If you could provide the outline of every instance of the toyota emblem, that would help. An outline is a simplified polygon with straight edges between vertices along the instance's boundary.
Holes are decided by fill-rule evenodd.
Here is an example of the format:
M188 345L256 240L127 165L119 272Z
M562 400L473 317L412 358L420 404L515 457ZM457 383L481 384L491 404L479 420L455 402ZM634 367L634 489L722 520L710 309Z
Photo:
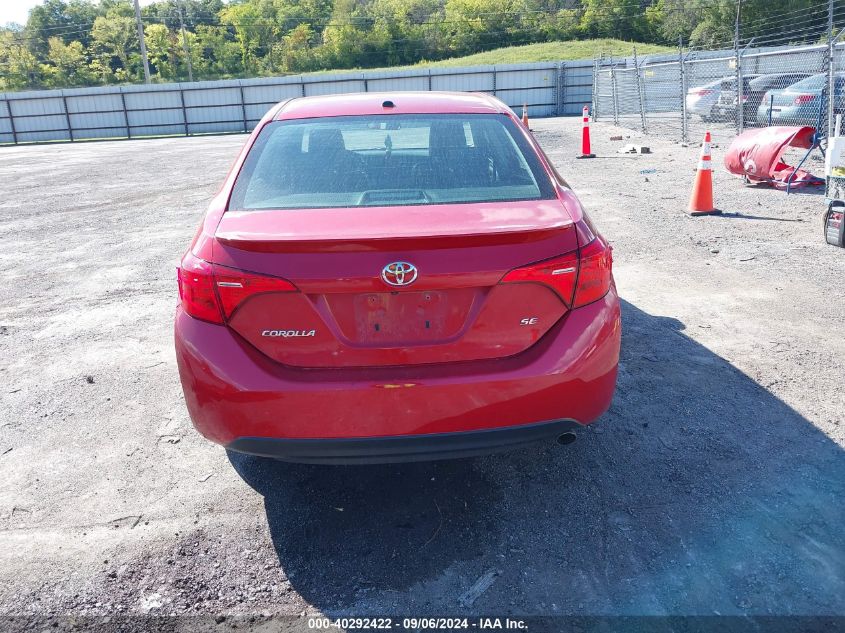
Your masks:
M413 264L406 262L400 261L398 262L393 262L387 265L382 269L381 276L382 280L387 284L393 286L406 286L411 284L417 279L418 273L417 269Z

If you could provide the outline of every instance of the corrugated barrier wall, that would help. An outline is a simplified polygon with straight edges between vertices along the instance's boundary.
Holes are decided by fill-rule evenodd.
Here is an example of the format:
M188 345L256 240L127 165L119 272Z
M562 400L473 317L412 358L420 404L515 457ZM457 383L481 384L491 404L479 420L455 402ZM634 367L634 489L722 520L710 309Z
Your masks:
M273 104L291 97L358 92L422 90L480 91L492 94L517 110L527 103L530 117L576 114L592 100L593 60L453 68L428 68L287 76L266 78L163 84L114 86L0 94L0 144L157 136L240 132L249 131Z

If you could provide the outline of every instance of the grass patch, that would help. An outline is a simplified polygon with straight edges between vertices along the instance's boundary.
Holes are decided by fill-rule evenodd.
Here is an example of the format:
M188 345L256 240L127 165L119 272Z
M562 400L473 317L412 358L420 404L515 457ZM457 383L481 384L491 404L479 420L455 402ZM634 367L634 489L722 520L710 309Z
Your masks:
M641 58L647 55L674 52L678 49L667 46L632 42L608 38L599 39L559 41L504 47L470 55L435 61L421 61L414 65L372 68L331 69L301 73L305 75L352 72L415 69L426 67L463 67L481 65L509 64L590 59L602 53L616 57L630 56L635 45L637 49L637 54Z
M421 62L416 66L446 67L503 64L590 59L601 53L609 54L618 57L631 56L632 47L636 45L638 56L676 51L671 47L652 44L635 43L614 39L585 40L560 41L499 48L466 56L431 62Z

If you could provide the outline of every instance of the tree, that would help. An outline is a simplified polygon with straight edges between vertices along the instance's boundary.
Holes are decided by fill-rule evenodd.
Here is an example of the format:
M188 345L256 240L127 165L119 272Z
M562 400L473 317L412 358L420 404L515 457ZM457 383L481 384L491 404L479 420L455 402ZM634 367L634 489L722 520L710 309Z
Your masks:
M0 75L0 87L4 90L19 90L34 87L38 87L41 81L41 74L38 59L26 45L20 33L7 29L0 29L0 67L3 71Z
M282 38L282 42L273 46L271 53L275 58L274 65L288 72L304 72L318 69L319 64L315 50L315 33L308 24L300 24L290 31L287 35Z
M230 25L234 30L236 40L240 46L242 66L247 73L258 67L257 61L269 50L275 31L275 9L269 0L255 0L241 4L233 4L226 7L220 12L220 18L222 23Z
M176 47L175 37L164 24L150 24L145 27L145 39L149 61L159 77L165 80L175 80L177 72L177 56L174 51Z
M226 27L199 25L196 30L196 37L197 41L196 48L200 50L198 56L194 61L194 69L198 76L209 77L215 77L238 74L242 73L244 69L241 60L241 51L240 47Z
M51 35L57 33L62 34L67 33L71 40L77 34L73 32L73 23L66 12L67 6L63 0L45 0L43 4L35 6L31 9L25 30L25 34L31 51L35 54L43 57L47 55L49 45L48 42Z
M583 13L581 21L581 29L587 37L609 37L627 40L640 40L646 29L644 14L640 5L630 0L583 0Z
M678 44L679 38L684 42L688 42L691 34L701 16L701 8L698 4L684 0L658 0L658 2L648 8L645 16L649 31L655 39L661 40L673 44Z
M46 83L51 86L58 87L87 85L92 79L92 74L89 69L87 56L81 42L73 41L66 45L60 37L51 37L48 42L49 49L47 56L49 64L42 65L42 71L46 79Z
M696 24L689 36L689 45L705 48L720 48L732 46L734 38L734 28L736 16L736 3L732 0L720 0L714 3L704 3L699 0L697 6L699 13L694 17Z
M333 24L326 27L323 32L323 44L321 48L324 67L350 68L359 65L364 57L366 33L350 24Z
M450 53L457 54L471 53L501 45L514 39L518 41L522 35L520 26L522 12L527 8L522 0L446 0L445 9L445 31Z
M138 42L135 22L132 18L112 13L97 17L92 28L92 46L102 57L104 65L115 71L122 70L122 74L115 72L116 76L130 76L130 54L138 50Z
M331 18L333 9L333 0L273 0L275 21L282 31L289 34L300 25L306 25L314 34L322 29Z
M374 0L368 8L368 13L373 17L373 43L383 51L383 63L391 65L413 63L422 58L430 58L439 56L437 33L432 23L443 18L443 4L438 0Z

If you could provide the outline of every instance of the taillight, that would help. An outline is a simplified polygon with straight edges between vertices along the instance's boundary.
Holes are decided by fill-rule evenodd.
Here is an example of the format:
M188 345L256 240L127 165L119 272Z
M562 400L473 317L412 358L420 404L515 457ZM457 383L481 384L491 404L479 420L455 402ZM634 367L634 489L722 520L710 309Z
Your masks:
M581 249L577 285L573 307L576 308L597 301L606 295L610 288L612 267L612 247L604 241L602 237L598 237Z
M612 248L600 237L595 237L592 241L580 250L557 258L540 262L510 271L502 278L502 283L519 282L530 282L541 283L550 287L559 295L566 305L575 308L586 305L604 297L610 288L612 264Z
M794 100L794 105L800 105L806 103L812 102L816 99L817 95L811 94L802 94L797 96Z
M229 318L237 307L248 298L260 294L271 292L292 292L297 290L295 286L285 279L261 275L215 265L214 270L215 281L217 290L225 316Z
M214 323L222 323L222 316L214 289L213 268L211 264L194 256L189 251L183 258L180 266L177 270L179 289L179 295L182 307L186 313L195 318Z
M695 90L694 89L693 94L699 96L706 96L714 93L714 90L706 89L701 89L699 90Z
M577 251L557 258L540 262L508 272L501 282L532 282L541 283L550 287L558 294L567 306L571 305L578 269L578 262Z
M296 291L296 286L282 278L266 276L212 264L198 258L189 252L185 256L178 271L179 294L182 307L190 316L213 323L223 323L224 317L228 319L239 305L249 297L268 292L289 292Z

